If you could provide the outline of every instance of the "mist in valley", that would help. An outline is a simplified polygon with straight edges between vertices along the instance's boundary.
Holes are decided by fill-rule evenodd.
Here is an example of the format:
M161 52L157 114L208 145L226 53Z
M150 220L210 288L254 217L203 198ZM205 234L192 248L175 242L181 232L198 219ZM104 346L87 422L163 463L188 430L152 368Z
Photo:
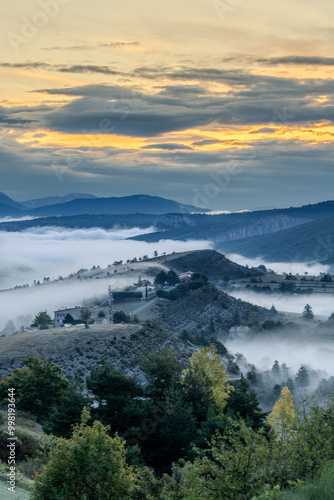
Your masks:
M133 236L154 230L154 228L146 229L134 228L126 230L106 230L98 228L73 230L62 228L45 227L21 232L0 232L0 250L1 254L0 271L0 331L4 328L8 321L12 320L17 328L28 326L29 320L23 326L18 318L23 315L32 318L40 311L45 310L53 317L53 311L59 308L80 305L83 300L106 292L109 283L116 289L121 289L132 284L138 279L140 272L129 277L123 276L104 279L58 281L52 284L52 280L67 276L83 268L90 269L94 266L106 267L116 261L142 257L146 255L151 258L156 250L160 254L207 248L211 246L207 241L176 241L166 240L155 243L150 243L125 239ZM32 285L35 280L43 283L44 276L50 278L50 283L9 290L9 288L26 284Z
M257 267L260 265L265 265L267 269L271 269L278 274L287 273L303 275L307 273L310 275L318 275L321 273L325 273L330 270L330 266L321 264L316 262L311 264L306 262L270 262L261 257L253 258L249 258L242 255L230 253L230 254L225 253L226 257L235 262L239 264L244 266L248 265L250 267Z

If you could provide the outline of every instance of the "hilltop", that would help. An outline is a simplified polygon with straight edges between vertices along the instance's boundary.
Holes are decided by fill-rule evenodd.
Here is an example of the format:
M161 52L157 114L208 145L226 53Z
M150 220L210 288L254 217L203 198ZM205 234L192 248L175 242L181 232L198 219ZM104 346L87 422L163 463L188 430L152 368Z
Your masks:
M183 342L171 336L156 324L150 322L143 325L130 324L122 324L101 326L93 325L88 328L77 326L66 328L56 328L31 332L24 332L0 338L0 375L5 376L14 368L21 366L22 360L30 356L36 356L47 359L53 363L60 365L68 377L77 373L84 378L89 372L90 367L98 365L103 358L114 366L129 375L135 375L140 379L142 375L139 367L142 357L147 356L153 349L160 349L164 346L169 346L184 367L193 350Z
M190 271L202 273L204 274L212 281L227 279L231 279L246 278L255 276L259 276L263 274L259 269L249 268L245 267L233 262L220 253L215 250L198 250L194 251L184 252L181 254L177 254L177 256L169 256L164 262L165 265L172 268L180 273Z

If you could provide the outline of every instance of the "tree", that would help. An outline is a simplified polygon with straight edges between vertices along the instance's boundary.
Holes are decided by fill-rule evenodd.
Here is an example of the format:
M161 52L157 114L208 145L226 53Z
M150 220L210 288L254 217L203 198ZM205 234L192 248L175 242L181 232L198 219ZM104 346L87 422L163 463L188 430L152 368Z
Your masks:
M129 315L122 311L116 311L113 316L113 321L115 324L122 323L130 323L131 319Z
M199 351L193 354L190 360L190 369L183 370L184 383L187 384L186 376L192 372L198 380L199 384L204 376L212 383L212 392L213 398L219 410L223 411L229 394L233 388L228 382L229 378L225 371L225 369L220 358L217 354L217 350L215 346L211 346L206 348L200 348Z
M9 335L13 334L16 330L16 328L14 322L11 320L9 320L6 324L4 328L0 333L3 335Z
M301 366L299 369L295 378L295 383L297 387L301 388L305 388L309 385L310 381L310 378L309 373L307 369L304 365L301 365Z
M60 367L51 363L47 360L41 360L31 357L23 361L23 368L15 369L12 375L4 379L0 383L0 399L3 400L8 396L8 387L14 387L16 394L16 402L17 408L33 413L40 420L46 419L56 407L61 397L68 389L70 385L69 381L62 375L62 371Z
M32 324L30 325L33 327L38 327L41 329L47 328L50 323L52 323L52 320L50 316L47 312L48 311L43 311L41 312L40 312L36 315Z
M128 424L127 417L127 412L133 414L133 409L128 407L134 398L143 396L143 390L140 384L133 378L126 375L122 372L116 369L110 364L102 361L102 365L92 369L90 374L86 381L87 387L94 395L98 403L96 410L97 417L101 419L103 423L110 425L112 432L121 432L125 430ZM139 402L137 398L135 402L139 408Z
M296 285L293 283L289 281L287 282L281 282L280 287L279 285L279 290L283 293L293 293L296 289Z
M101 318L102 318L106 317L105 311L101 310L98 312L98 317Z
M260 407L259 402L255 393L253 390L249 390L249 381L242 375L239 383L235 390L230 393L225 410L226 414L232 416L243 419L248 427L252 427L254 429L258 429L262 427L268 414L263 412Z
M181 366L172 352L168 347L164 347L160 352L154 351L150 353L147 357L142 359L140 366L146 376L148 383L146 390L148 393L154 396L162 396L167 389L171 386L180 383Z
M87 309L89 308L85 308L81 310L80 315L81 320L85 323L87 323L87 322L91 316L91 312Z
M313 320L314 318L314 316L312 308L309 304L306 304L306 305L303 312L303 318L307 320Z
M57 404L57 407L51 414L43 425L43 429L46 433L50 433L59 437L70 438L73 431L73 425L80 423L82 411L87 404L87 399L71 387L61 395Z
M100 422L95 421L91 427L87 425L90 416L87 410L83 410L81 424L74 428L73 436L69 440L61 439L52 453L50 460L40 475L37 477L31 500L58 500L62 499L71 500L81 499L94 500L122 500L129 499L131 494L135 487L135 479L131 469L126 463L126 456L123 441L117 435L113 438L108 435L108 427L104 427Z
M72 315L68 313L67 313L64 318L63 320L63 324L73 324L71 325L75 324L75 321Z
M324 275L321 279L322 282L331 282L333 281L332 278L331 274L328 273Z
M284 387L281 392L280 398L275 404L272 413L269 415L268 420L269 423L276 432L282 439L291 436L294 421L296 417L295 415L293 402L291 394L288 387Z

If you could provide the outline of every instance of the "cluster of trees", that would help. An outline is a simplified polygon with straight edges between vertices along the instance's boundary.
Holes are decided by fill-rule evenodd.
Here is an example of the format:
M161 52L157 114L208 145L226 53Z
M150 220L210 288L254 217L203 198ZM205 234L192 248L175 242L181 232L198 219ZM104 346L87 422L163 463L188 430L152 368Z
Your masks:
M156 276L154 282L155 285L166 285L171 286L176 284L179 283L179 279L177 274L172 270L170 270L166 272L162 270Z
M186 295L187 291L199 289L208 283L208 279L205 275L198 273L194 273L191 278L189 282L185 283L179 283L176 287L169 291L164 291L166 290L161 289L157 291L157 296L161 298L165 298L171 300L176 300Z
M289 388L284 385L270 415L263 412L247 378L242 377L232 386L214 347L206 347L193 354L188 367L185 371L168 348L153 352L142 362L141 367L147 379L145 387L104 361L90 372L85 387L74 380L70 381L63 376L60 368L45 360L30 358L25 360L23 368L15 369L12 375L0 381L0 398L5 404L9 387L15 387L17 408L33 413L46 431L60 438L50 447L42 469L35 456L33 463L37 474L32 500L85 499L148 499L220 499L227 498L235 500L281 498L280 490L293 488L300 480L316 475L320 469L325 473L328 462L334 460L334 399L330 397L324 406L311 405L300 412L295 408ZM281 373L282 369L276 362L271 371ZM305 381L305 375L300 374L300 379Z

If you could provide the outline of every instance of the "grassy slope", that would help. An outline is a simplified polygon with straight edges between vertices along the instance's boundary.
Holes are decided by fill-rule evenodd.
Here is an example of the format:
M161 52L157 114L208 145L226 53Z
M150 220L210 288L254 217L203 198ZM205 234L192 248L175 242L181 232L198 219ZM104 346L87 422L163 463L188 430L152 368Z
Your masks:
M16 489L15 493L8 491L8 487L7 483L3 480L0 479L0 499L3 500L29 500L30 494L30 492L21 488L16 487Z
M184 349L184 344L163 331L158 326L150 327L131 324L129 325L115 325L97 326L93 325L88 329L81 327L61 328L18 334L0 338L0 371L4 376L13 368L21 366L22 360L30 356L37 356L41 358L46 358L62 367L67 375L72 375L77 371L82 377L88 374L91 366L96 366L103 358L118 368L123 370L130 374L135 373L141 360L142 356L146 356L155 348L159 348L165 345L169 345L181 362L185 363L191 354Z

